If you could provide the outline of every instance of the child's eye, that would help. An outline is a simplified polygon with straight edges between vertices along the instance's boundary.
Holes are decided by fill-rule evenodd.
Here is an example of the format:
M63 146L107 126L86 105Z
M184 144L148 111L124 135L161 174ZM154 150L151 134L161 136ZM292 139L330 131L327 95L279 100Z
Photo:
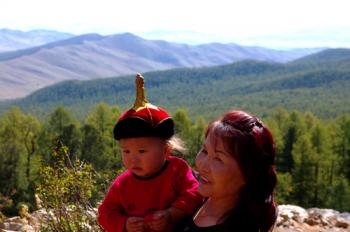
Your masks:
M127 154L131 153L130 152L129 150L122 150L122 153Z
M139 153L142 154L148 152L145 150L139 150Z
M214 160L219 162L223 162L221 158L217 157L214 157Z

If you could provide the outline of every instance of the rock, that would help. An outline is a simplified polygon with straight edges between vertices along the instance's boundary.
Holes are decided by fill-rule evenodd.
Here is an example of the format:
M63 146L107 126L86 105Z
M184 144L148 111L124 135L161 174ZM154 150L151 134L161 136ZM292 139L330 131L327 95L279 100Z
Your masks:
M325 209L311 208L306 210L298 206L290 205L280 205L278 208L278 216L274 230L274 232L343 232L350 232L350 213L340 213L337 211L329 209ZM32 232L40 232L40 224L44 224L48 217L48 214L43 208L27 215L22 218L18 216L12 218L8 218L2 223L0 223L0 232L13 232L17 231ZM95 212L91 211L90 215L96 218ZM51 215L52 211L50 211Z
M9 230L16 231L21 231L21 230L23 226L23 224L17 223L10 223L9 228Z
M346 232L344 231L350 232L350 213L340 213L337 211L330 209L325 209L311 208L306 210L300 207L291 205L281 205L278 207L279 213L276 225L273 232L295 232L299 231L316 232Z
M28 225L24 225L21 230L21 231L26 232L35 232L40 230L35 230L32 226Z
M4 223L0 223L0 228L1 228L0 232L6 231L7 232L19 231L24 232L36 232L40 231L40 221L35 217L29 214L27 214L25 218L23 218L19 217L19 216L6 219L5 219ZM33 215L35 215L34 212Z
M282 205L278 206L278 212L277 225L281 224L286 225L290 224L293 221L295 221L299 223L303 223L308 216L308 214L306 210L298 206L290 205Z
M341 218L349 222L350 222L350 213L344 212L345 213L340 213L339 216Z
M343 219L338 219L335 224L336 227L344 228L346 228L344 229L349 228L349 232L350 230L350 225L349 221L347 221Z

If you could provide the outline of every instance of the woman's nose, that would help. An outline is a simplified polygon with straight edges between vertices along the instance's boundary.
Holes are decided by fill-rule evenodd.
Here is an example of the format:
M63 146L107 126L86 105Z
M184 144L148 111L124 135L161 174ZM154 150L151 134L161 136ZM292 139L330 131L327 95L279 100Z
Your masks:
M209 167L209 164L207 156L200 152L201 153L197 153L199 154L197 155L195 164L197 171L208 171Z

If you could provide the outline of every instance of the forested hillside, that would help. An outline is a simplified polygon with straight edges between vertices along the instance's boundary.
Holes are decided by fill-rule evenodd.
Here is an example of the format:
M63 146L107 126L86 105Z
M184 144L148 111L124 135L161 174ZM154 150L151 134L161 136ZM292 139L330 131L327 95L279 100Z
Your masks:
M269 115L273 108L282 107L291 110L310 111L322 118L329 118L344 113L350 112L350 58L350 49L332 49L286 64L281 64L253 61L247 61L239 62L228 65L205 68L181 69L144 73L148 98L153 103L173 111L179 107L188 109L192 118L202 114L205 118L210 118L223 111L233 108L238 108L254 112L260 115ZM16 105L27 111L42 117L57 106L62 105L70 109L80 118L95 104L99 102L105 102L109 104L117 104L123 109L130 106L133 102L134 86L134 75L122 77L87 81L69 81L60 83L38 91L24 99L1 104L2 112L7 106Z
M349 50L330 50L286 65L253 61L246 61L223 66L197 69L179 69L166 71L145 73L145 84L149 102L167 108L175 120L177 135L185 141L189 151L184 157L193 166L193 160L203 141L204 130L208 122L228 109L237 108L252 112L263 119L271 129L275 139L277 150L276 166L278 171L277 199L280 204L296 204L306 208L312 207L331 208L341 211L350 211L350 92L350 67ZM7 215L15 214L20 204L24 202L35 210L35 193L54 199L73 199L69 204L76 202L74 197L81 196L72 194L83 193L84 200L89 200L94 207L100 201L113 178L123 170L118 145L112 138L112 128L121 111L132 106L134 99L134 75L117 78L111 78L95 81L67 81L41 90L24 99L12 102L2 103L0 119L0 211ZM64 160L57 169L51 167L63 156ZM83 179L78 182L76 175ZM78 222L80 213L75 215Z
M31 115L23 112L17 108L13 108L5 113L0 119L0 212L8 215L15 214L20 204L24 202L29 205L31 209L35 209L35 194L39 193L46 202L47 207L64 208L66 204L82 204L76 198L84 197L84 201L89 200L94 207L102 198L109 185L115 176L123 170L118 145L113 139L112 130L115 120L119 116L120 111L117 106L110 106L103 103L94 106L82 121L77 120L67 109L61 107L49 112L49 116L42 121ZM271 112L271 116L263 119L271 129L275 139L277 150L277 159L276 164L279 180L276 194L279 204L296 204L306 208L314 207L331 208L341 211L350 211L350 115L340 115L330 120L321 120L312 113L290 112L281 109ZM172 115L175 121L177 135L184 140L189 152L184 157L192 166L196 154L202 145L204 130L208 122L202 116L192 120L184 109L178 109ZM75 220L79 220L79 214L75 215ZM93 169L84 165L91 164Z

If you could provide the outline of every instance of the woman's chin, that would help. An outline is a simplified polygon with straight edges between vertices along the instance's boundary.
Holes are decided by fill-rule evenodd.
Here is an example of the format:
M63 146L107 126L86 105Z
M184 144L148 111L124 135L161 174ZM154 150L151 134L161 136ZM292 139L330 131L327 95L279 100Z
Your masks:
M211 195L209 190L203 186L201 185L200 184L197 190L200 195L204 197L210 197L210 195Z

